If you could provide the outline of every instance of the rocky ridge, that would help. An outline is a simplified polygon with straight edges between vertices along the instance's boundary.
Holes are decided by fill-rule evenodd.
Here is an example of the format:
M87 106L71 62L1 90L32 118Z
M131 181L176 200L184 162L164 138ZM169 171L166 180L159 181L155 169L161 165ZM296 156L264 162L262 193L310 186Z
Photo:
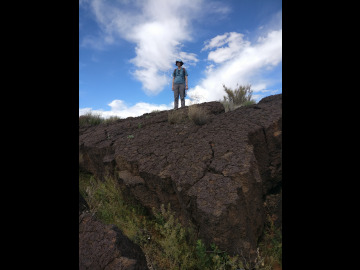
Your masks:
M110 123L79 128L79 165L81 169L92 173L99 179L104 180L108 177L116 178L128 196L134 198L150 211L154 207L159 209L161 204L171 204L171 209L176 212L183 224L193 223L197 228L199 237L208 244L213 243L230 254L237 254L241 252L254 253L259 238L262 233L267 214L272 217L276 225L280 228L282 218L281 211L282 177L281 152L282 146L282 94L264 98L258 103L225 113L222 104L218 102L210 102L197 105L207 111L209 118L205 125L199 126L188 120L173 124L168 121L168 111L146 114L139 117L123 119ZM187 115L188 107L180 109L175 113Z

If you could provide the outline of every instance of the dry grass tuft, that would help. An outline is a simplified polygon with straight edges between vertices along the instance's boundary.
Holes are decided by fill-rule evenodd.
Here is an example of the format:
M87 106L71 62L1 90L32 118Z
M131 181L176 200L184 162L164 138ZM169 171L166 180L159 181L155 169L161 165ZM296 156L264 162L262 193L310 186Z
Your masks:
M188 115L189 119L193 121L196 125L202 125L206 124L209 120L209 116L207 112L201 107L197 105L193 105L188 107Z
M98 125L102 123L110 123L115 122L121 118L117 116L111 116L107 119L103 118L100 114L95 114L91 112L87 113L86 114L79 117L79 126L91 126Z
M177 124L183 122L185 122L187 120L187 116L184 112L184 110L170 110L168 113L168 122L172 124Z

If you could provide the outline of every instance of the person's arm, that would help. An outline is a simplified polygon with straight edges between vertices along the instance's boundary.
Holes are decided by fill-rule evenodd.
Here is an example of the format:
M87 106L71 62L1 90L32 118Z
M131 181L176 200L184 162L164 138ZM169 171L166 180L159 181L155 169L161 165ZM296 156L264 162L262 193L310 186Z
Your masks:
M174 81L175 77L173 75L172 86L172 90L174 90Z
M185 76L185 89L188 89L188 76Z

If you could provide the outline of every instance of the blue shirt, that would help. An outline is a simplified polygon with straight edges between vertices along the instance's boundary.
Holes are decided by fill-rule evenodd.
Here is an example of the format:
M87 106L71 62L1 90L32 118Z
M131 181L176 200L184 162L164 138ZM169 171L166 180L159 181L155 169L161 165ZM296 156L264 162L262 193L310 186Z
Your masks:
M173 71L173 77L175 77L174 84L185 84L185 79L183 73L184 73L184 69L182 68L179 70L177 67L174 73ZM188 76L187 70L185 68L185 76Z

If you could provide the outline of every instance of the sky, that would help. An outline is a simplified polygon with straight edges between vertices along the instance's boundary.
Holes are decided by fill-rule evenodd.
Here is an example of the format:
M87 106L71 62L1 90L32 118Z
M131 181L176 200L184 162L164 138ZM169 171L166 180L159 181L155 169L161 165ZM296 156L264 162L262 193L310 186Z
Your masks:
M222 85L235 90L238 85L251 85L253 99L257 102L267 96L282 93L282 0L226 0L220 1L206 0L79 0L79 116L91 112L105 118L112 116L123 118L140 116L155 110L171 110L174 106L174 98L172 88L172 72L176 68L175 61L181 58L188 73L188 89L186 93L185 105L213 101L221 101L226 94Z

